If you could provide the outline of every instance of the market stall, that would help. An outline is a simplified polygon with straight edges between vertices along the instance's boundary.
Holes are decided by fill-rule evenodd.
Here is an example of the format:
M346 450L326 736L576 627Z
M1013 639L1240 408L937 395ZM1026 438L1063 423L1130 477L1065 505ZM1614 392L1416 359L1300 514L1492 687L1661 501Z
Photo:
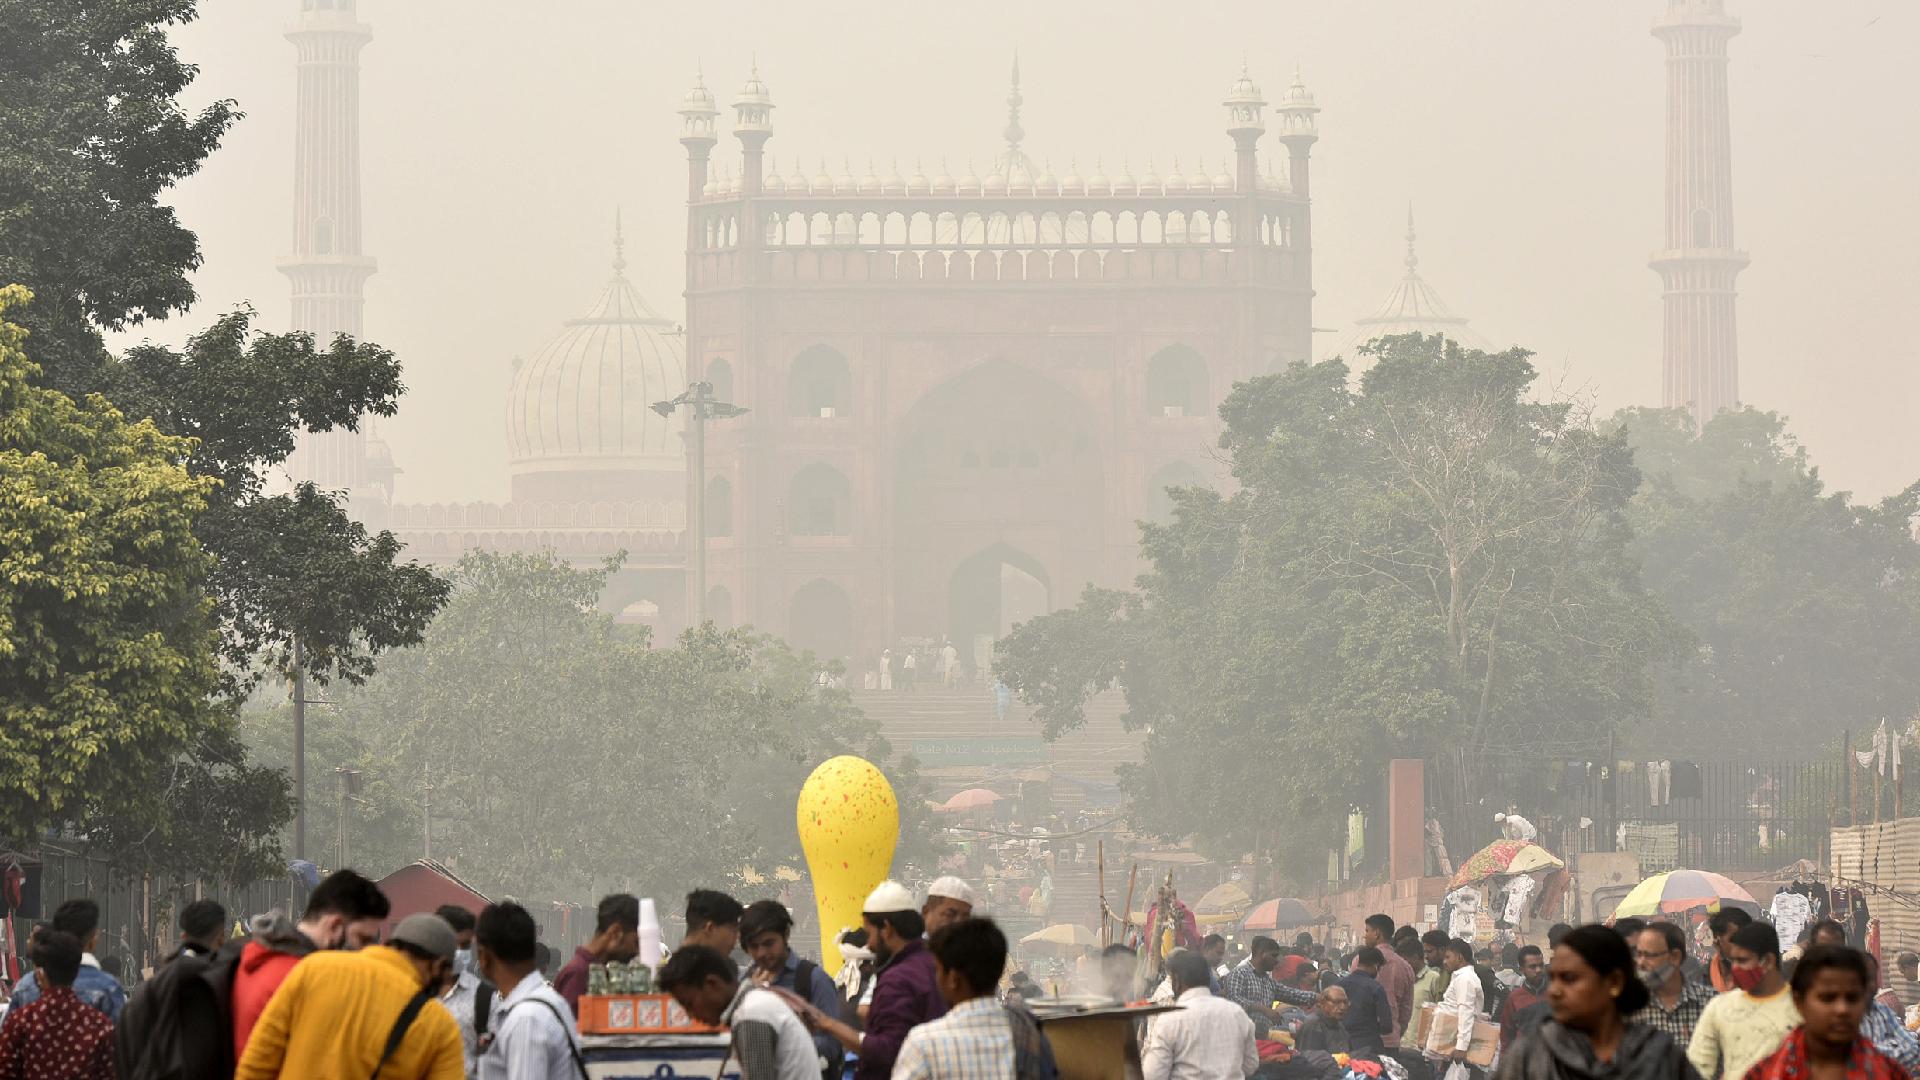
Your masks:
M1448 891L1442 904L1440 925L1454 938L1487 945L1503 938L1509 940L1526 930L1537 912L1555 917L1569 881L1564 861L1534 841L1503 839L1488 845L1464 861L1448 883Z

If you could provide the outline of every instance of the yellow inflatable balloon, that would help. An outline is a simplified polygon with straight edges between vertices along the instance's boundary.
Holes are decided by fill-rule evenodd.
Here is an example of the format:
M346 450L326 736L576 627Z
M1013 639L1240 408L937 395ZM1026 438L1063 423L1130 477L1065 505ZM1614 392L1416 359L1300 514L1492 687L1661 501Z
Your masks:
M898 804L890 783L878 768L860 757L842 755L820 764L803 785L797 803L797 830L811 872L822 936L820 966L831 975L836 975L843 961L835 939L843 928L861 925L862 906L870 892L889 876L900 827Z

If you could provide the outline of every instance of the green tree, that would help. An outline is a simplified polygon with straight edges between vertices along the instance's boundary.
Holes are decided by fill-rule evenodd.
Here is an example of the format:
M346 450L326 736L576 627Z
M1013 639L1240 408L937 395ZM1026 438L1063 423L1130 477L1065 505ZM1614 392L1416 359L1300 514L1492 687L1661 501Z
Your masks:
M1920 484L1872 505L1855 504L1846 492L1829 492L1780 415L1749 409L1721 413L1696 434L1685 410L1632 409L1613 418L1631 441L1648 480L1631 504L1635 549L1648 585L1692 635L1695 647L1673 678L1663 681L1659 701L1661 748L1704 755L1727 746L1729 738L1787 753L1812 754L1833 744L1843 728L1863 732L1887 718L1900 728L1920 710L1920 674L1911 661L1920 651L1920 545L1913 534Z
M101 387L106 355L100 333L186 310L195 297L187 275L202 262L197 239L160 200L171 184L194 172L240 115L232 101L216 101L191 114L177 100L198 72L180 60L167 36L168 29L196 18L196 0L0 0L0 283L19 282L33 289L38 302L24 314L46 382L75 396Z
M455 592L420 647L390 656L362 687L336 689L315 730L315 775L339 764L363 771L362 801L349 808L351 861L376 872L420 856L424 843L426 803L437 821L433 851L480 887L523 895L578 897L616 886L663 890L737 882L741 868L800 863L793 801L813 765L836 753L853 752L884 761L889 749L844 692L817 687L811 660L760 634L703 627L668 647L655 647L642 628L624 627L593 607L615 563L597 570L574 569L547 556L473 553L453 568ZM278 722L249 723L256 753L267 761L285 760ZM316 786L315 821L338 806L338 792L325 782ZM918 805L918 790L910 772L896 777L903 803Z
M0 287L0 584L0 836L18 843L47 828L97 813L150 814L161 804L149 782L216 721L208 706L217 678L217 637L204 584L209 562L192 529L216 483L185 469L190 441L164 434L148 421L131 422L97 394L78 402L29 383L35 369L22 350L26 331L5 319L6 310L31 299L25 288Z
M1623 435L1599 431L1569 403L1535 403L1528 396L1536 374L1523 350L1488 355L1432 336L1386 338L1362 350L1375 360L1354 391L1344 363L1301 364L1236 387L1221 409L1236 492L1176 488L1172 522L1141 527L1148 569L1137 593L1091 590L1078 607L1024 623L998 646L996 672L1029 699L1051 735L1078 724L1087 694L1114 681L1127 693L1129 725L1147 730L1144 762L1123 778L1138 825L1163 835L1192 835L1220 854L1276 849L1304 868L1334 843L1350 804L1373 810L1387 759L1455 748L1506 755L1589 752L1652 711L1652 667L1677 645L1676 633L1638 583L1624 512L1638 479Z

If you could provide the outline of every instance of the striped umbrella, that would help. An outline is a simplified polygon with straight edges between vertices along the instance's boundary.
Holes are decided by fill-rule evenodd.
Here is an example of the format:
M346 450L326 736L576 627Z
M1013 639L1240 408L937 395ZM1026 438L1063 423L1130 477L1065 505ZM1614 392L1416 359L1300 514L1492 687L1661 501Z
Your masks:
M1704 871L1679 869L1649 877L1638 884L1614 909L1613 917L1649 917L1663 913L1677 913L1699 908L1717 912L1724 905L1740 907L1754 913L1760 911L1757 901L1740 885L1721 875Z

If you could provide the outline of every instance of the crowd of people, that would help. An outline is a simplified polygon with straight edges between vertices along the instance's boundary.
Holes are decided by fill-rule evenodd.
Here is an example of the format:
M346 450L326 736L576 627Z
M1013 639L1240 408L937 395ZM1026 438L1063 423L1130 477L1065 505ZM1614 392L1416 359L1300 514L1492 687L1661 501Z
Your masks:
M1509 946L1497 959L1437 930L1423 934L1382 914L1366 919L1357 948L1337 955L1304 934L1287 946L1262 935L1232 964L1221 936L1106 948L1098 960L1106 997L1152 1003L1138 1026L1139 1071L1146 1080L1896 1080L1920 1075L1920 1049L1870 954L1848 947L1842 927L1817 924L1784 956L1773 926L1731 908L1713 915L1714 954L1696 962L1678 925L1634 919L1550 931L1548 949ZM592 937L549 980L533 915L514 902L407 915L383 935L392 906L374 883L349 869L323 879L296 920L276 911L252 919L243 938L227 941L227 912L207 900L179 912L180 944L131 996L96 958L99 906L71 899L30 936L33 971L19 982L0 1030L0 1080L96 1080L159 1077L259 1080L372 1076L395 1080L575 1080L590 1074L577 1018L596 965L633 963L642 951L640 901L625 893L601 900ZM840 933L838 976L792 947L793 915L776 899L744 903L713 889L688 894L682 942L656 958L656 985L696 1020L727 1031L725 1074L756 1080L1048 1080L1059 1075L1051 1047L1029 1005L1042 991L1011 966L1008 940L992 919L976 914L973 887L952 875L934 881L923 895L885 881L866 898L860 925Z

